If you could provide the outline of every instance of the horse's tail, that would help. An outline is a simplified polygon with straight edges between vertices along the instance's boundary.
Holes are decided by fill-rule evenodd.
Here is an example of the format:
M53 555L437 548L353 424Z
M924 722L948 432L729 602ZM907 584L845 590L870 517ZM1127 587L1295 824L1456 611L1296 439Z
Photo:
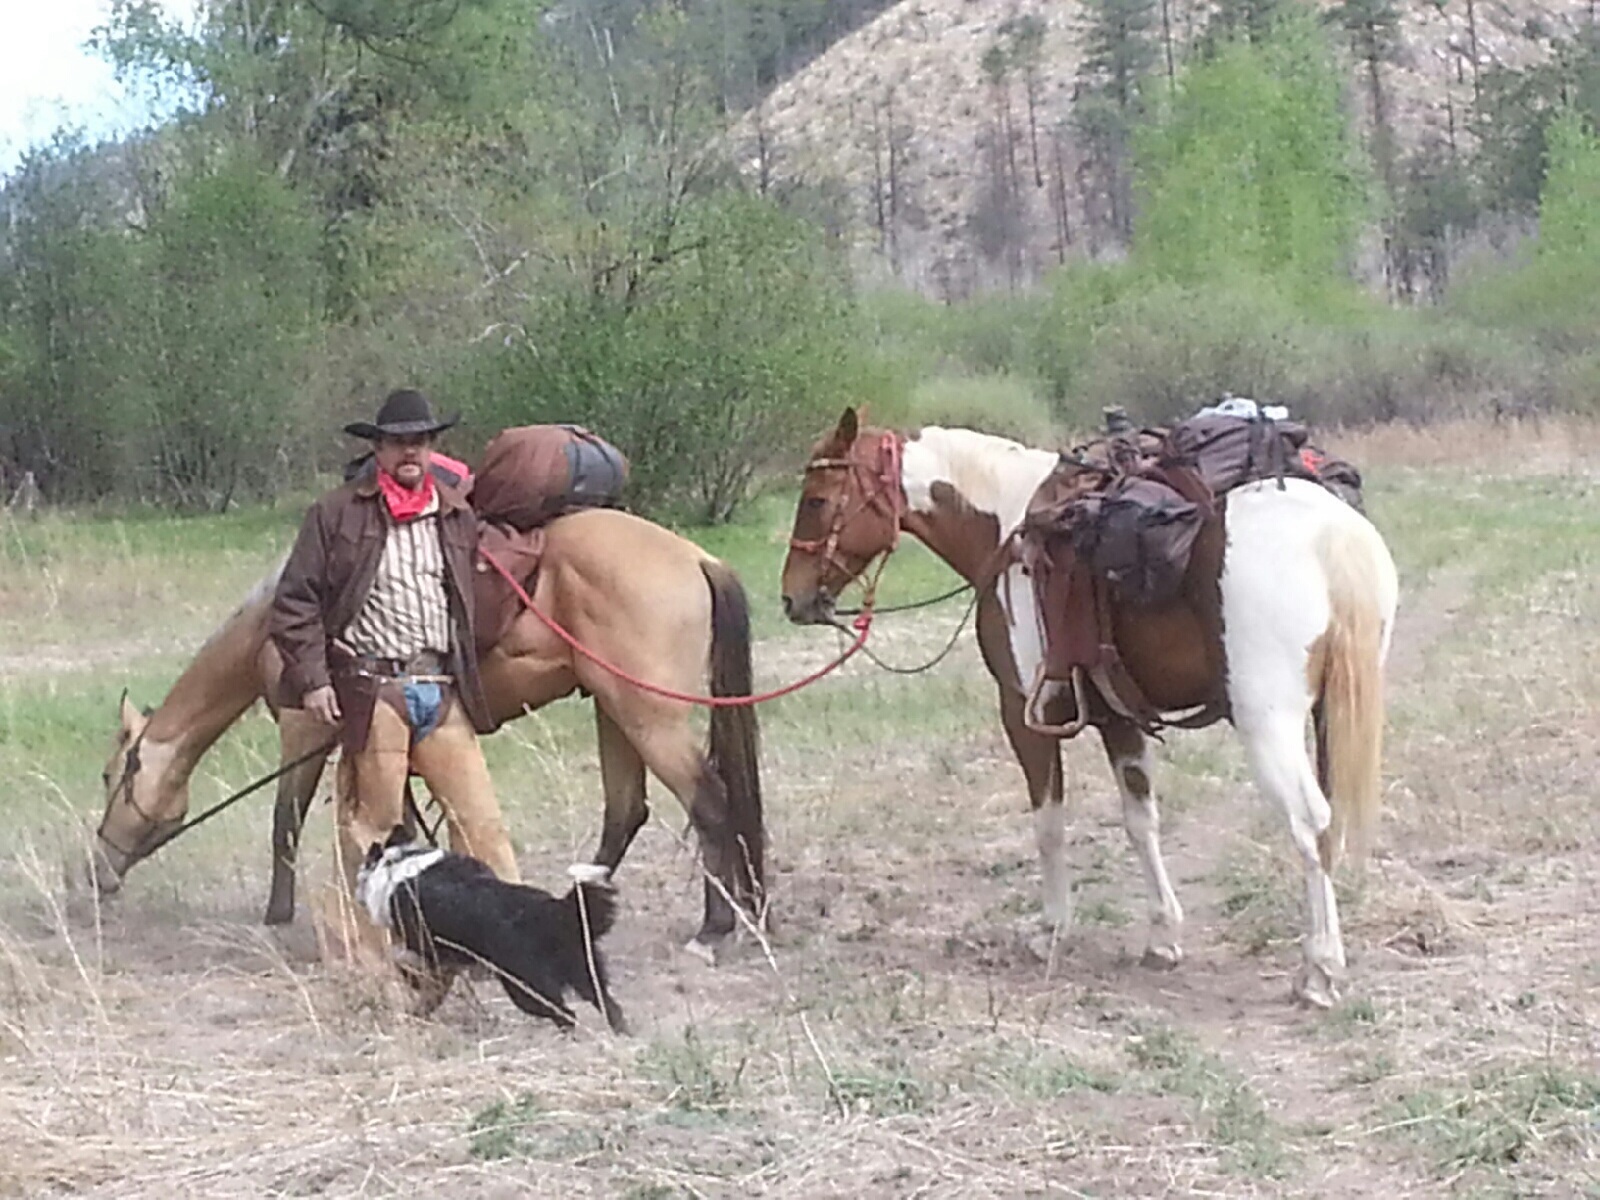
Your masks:
M754 705L712 707L710 721L710 759L726 790L731 831L744 860L752 887L751 903L760 906L765 882L765 832L759 769L758 725ZM712 636L710 656L711 693L716 697L750 696L753 688L749 607L745 590L732 569L717 560L707 559L700 564L712 595Z
M1324 868L1331 870L1344 848L1356 859L1368 848L1382 803L1381 761L1384 720L1383 666L1394 619L1396 588L1393 563L1375 530L1346 527L1323 541L1320 554L1329 585L1330 619L1324 643L1324 666L1315 717L1320 782L1331 806L1332 820L1319 841Z

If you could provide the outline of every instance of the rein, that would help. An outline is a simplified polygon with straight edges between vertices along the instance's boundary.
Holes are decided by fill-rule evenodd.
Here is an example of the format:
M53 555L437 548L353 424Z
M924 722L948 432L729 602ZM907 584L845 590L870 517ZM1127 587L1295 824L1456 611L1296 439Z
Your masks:
M779 698L797 691L815 682L841 666L865 646L873 618L872 597L877 579L869 590L867 602L852 624L856 639L842 654L822 668L794 682L768 692L744 696L708 696L682 692L643 680L608 661L584 645L569 631L538 607L526 589L492 553L480 546L479 555L508 583L525 607L574 651L611 674L640 689L666 698L713 708L747 707Z
M337 743L339 737L335 737L241 789L207 809L197 816L161 832L143 852L136 857L106 838L103 832L97 834L115 849L133 861L142 861L183 834L195 828L229 807L315 758L329 752ZM163 823L149 817L132 799L132 780L137 770L136 741L132 768L125 771L123 784L125 801L148 823L157 828Z
M934 606L961 595L975 587L971 582L960 585L936 596L916 601L889 606L879 606L874 611L879 615L886 615L912 611ZM840 617L852 617L860 614L864 610L859 608L834 608L834 615Z
M867 658L879 668L897 675L916 675L932 669L945 659L951 652L972 617L983 592L971 583L934 601L927 601L914 605L902 606L898 611L904 611L911 608L920 607L959 595L962 591L973 590L973 595L963 615L944 646L931 660L916 667L901 667L885 662L870 650L864 651ZM842 623L835 622L836 627L843 629Z

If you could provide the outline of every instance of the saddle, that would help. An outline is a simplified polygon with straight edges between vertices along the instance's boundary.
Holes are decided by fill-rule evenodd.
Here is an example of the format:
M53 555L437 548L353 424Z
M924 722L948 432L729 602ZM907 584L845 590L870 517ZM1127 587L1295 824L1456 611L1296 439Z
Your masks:
M530 590L546 545L546 526L557 517L586 508L619 507L628 475L628 461L618 448L579 425L533 425L504 429L489 442L469 496L478 518L480 549L493 555L524 588ZM474 608L477 649L480 656L499 643L524 608L511 584L479 557L474 584Z
M1068 450L1035 492L1012 547L1034 584L1046 657L1039 675L1028 687L1025 721L1035 731L1065 738L1116 713L1153 735L1163 727L1198 728L1229 716L1220 661L1208 691L1192 709L1178 716L1153 705L1126 666L1117 642L1117 612L1158 613L1181 609L1201 634L1220 648L1221 622L1217 582L1226 494L1246 482L1294 476L1321 483L1360 510L1360 475L1355 468L1310 446L1304 425L1262 417L1199 415L1169 428L1134 429L1126 419L1111 414L1108 435ZM1203 537L1211 551L1198 563L1193 552ZM1055 720L1043 711L1062 702L1070 707Z

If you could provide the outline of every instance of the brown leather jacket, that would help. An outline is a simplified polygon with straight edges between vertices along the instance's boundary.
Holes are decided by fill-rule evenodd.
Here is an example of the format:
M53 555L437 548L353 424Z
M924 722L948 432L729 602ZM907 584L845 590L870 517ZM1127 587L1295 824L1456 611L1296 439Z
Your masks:
M283 689L287 703L297 705L307 692L332 683L329 662L330 641L353 620L376 575L387 529L376 481L369 475L329 492L310 507L279 579L269 623L269 635L284 660ZM475 650L472 592L478 536L476 518L462 491L435 478L440 499L439 524L453 632L451 658L458 696L475 729L485 733L494 729L480 680Z

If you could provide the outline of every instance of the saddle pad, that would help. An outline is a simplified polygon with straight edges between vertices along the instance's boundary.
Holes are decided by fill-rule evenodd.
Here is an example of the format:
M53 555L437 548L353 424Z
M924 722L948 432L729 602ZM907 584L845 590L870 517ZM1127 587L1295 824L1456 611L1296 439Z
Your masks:
M476 649L480 659L502 640L525 608L511 585L480 556L476 564L473 591ZM543 528L522 531L507 525L479 521L479 548L492 554L530 594L546 542L546 534Z

